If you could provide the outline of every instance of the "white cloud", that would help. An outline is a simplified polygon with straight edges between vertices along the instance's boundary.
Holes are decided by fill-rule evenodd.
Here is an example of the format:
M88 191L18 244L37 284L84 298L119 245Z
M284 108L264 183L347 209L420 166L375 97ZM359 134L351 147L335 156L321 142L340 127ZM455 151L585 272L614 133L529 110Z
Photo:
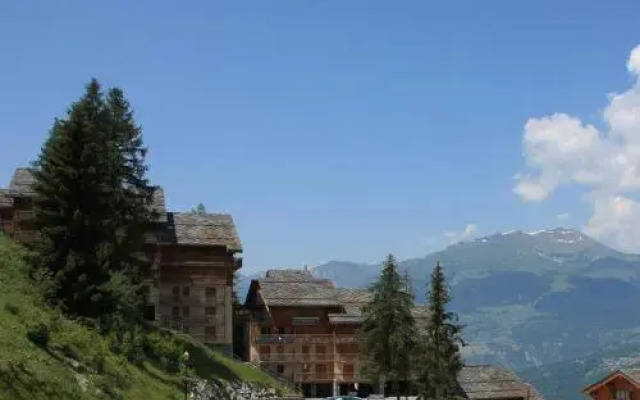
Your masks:
M565 222L569 219L569 214L567 213L561 213L556 216L557 221L560 222L564 223Z
M529 173L518 174L513 190L523 201L538 202L545 200L559 187L569 184L578 184L589 189L594 212L584 229L589 234L627 251L640 251L640 203L630 199L629 194L640 193L640 45L631 52L626 67L634 79L634 83L627 91L610 95L602 116L604 129L598 130L595 126L583 123L579 118L560 113L540 118L531 118L525 123L523 138L524 155Z
M448 240L450 243L454 243L474 237L478 230L478 225L471 223L466 225L464 230L460 232L448 231L443 233L444 238Z

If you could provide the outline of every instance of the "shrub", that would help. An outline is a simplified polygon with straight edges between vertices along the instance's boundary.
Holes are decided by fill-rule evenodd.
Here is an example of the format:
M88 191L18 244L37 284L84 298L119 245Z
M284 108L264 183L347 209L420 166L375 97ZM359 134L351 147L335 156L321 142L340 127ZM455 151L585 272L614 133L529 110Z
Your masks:
M49 327L45 323L40 323L28 329L27 335L28 339L33 343L40 347L45 348L48 346L50 335Z
M11 303L5 303L4 307L5 311L6 311L14 315L15 315L19 314L20 310L19 307Z

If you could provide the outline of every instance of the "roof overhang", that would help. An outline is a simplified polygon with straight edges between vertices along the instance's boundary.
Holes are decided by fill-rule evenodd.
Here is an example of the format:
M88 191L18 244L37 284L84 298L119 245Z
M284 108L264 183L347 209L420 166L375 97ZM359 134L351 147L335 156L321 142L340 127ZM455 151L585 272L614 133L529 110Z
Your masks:
M616 379L620 378L624 379L633 385L640 390L640 383L626 374L622 370L618 370L609 374L599 381L586 387L581 391L584 393L590 393Z

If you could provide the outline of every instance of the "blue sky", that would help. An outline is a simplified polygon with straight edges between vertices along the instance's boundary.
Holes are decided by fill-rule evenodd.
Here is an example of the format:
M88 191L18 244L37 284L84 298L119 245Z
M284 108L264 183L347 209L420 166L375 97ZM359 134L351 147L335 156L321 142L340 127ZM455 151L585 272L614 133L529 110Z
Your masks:
M640 42L640 3L629 1L448 2L402 1L195 1L179 3L172 1L0 1L0 185L7 185L14 167L25 165L36 156L53 120L82 94L84 84L93 76L108 86L121 86L132 103L150 149L151 178L166 189L169 207L184 211L202 201L208 210L232 213L245 248L245 264L248 271L274 266L316 265L331 259L377 262L391 251L401 258L418 257L445 245L472 224L469 235L483 235L510 229L535 229L559 224L583 227L595 211L585 196L590 190L579 183L567 182L542 201L524 201L513 193L516 174L526 169L522 135L526 121L561 111L598 125L609 93L624 91L633 82L624 67L631 50ZM557 216L566 212L569 218L558 222Z

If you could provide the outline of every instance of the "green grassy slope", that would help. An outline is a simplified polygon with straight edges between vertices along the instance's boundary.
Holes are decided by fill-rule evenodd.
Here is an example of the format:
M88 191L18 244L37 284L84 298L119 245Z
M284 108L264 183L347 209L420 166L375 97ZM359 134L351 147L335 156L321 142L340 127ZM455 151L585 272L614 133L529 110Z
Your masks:
M28 278L22 249L0 234L0 399L56 400L91 399L183 399L181 374L176 367L176 361L186 349L191 353L193 364L193 374L198 377L248 381L262 386L278 388L277 383L269 376L251 366L236 362L191 341L190 337L151 329L144 333L144 360L139 367L128 362L125 357L113 353L109 348L107 340L91 328L63 317L58 311L45 307L40 294ZM38 326L44 326L50 331L47 345L36 345L37 339Z

